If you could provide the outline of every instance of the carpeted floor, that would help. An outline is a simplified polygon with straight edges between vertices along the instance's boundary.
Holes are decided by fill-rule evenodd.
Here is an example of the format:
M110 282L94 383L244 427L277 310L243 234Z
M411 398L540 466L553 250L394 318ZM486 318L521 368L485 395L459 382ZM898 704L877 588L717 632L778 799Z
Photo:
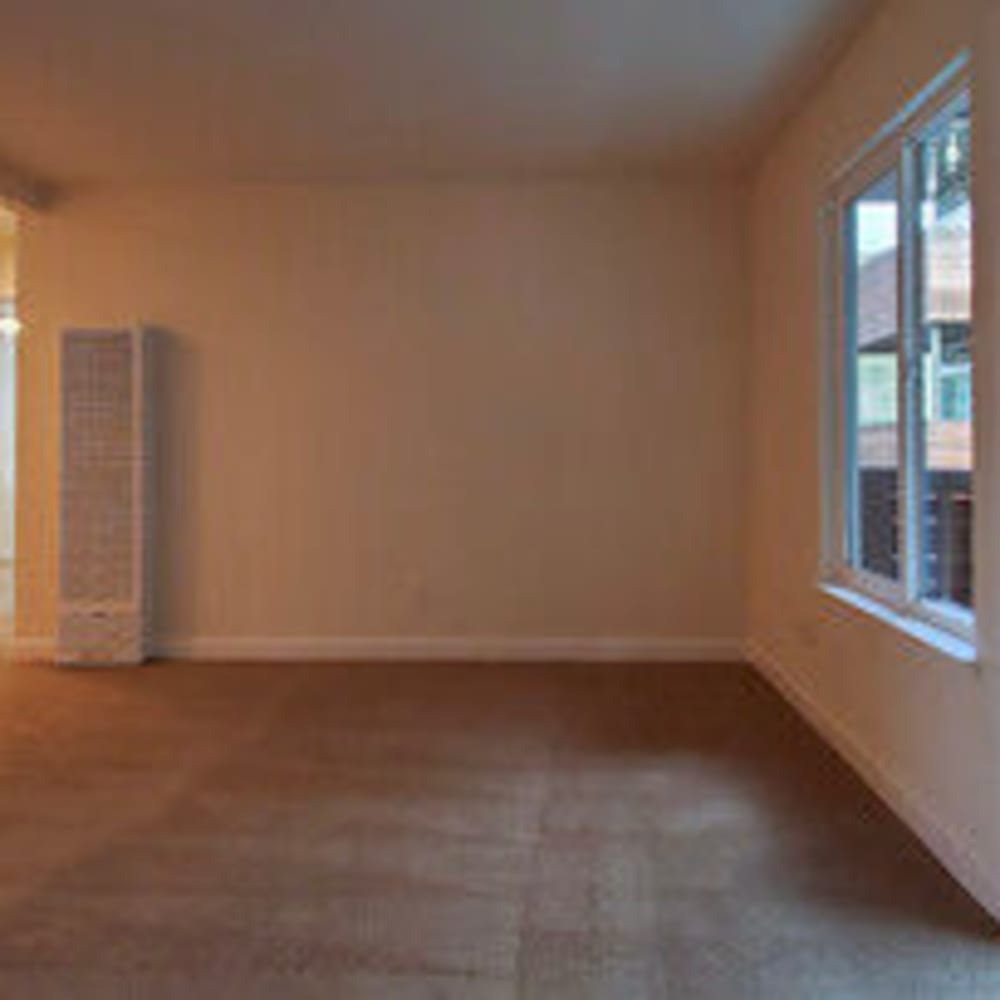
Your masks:
M0 997L16 1000L333 998L504 1000L508 998L657 999L1000 998L1000 944L991 923L842 764L746 669L732 667L334 666L156 666L132 672L72 672L25 665L0 667Z

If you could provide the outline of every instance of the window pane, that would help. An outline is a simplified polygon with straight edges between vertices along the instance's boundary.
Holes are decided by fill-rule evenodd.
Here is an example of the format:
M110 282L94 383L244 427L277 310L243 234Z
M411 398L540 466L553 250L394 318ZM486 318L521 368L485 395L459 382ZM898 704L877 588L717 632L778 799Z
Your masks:
M973 510L972 367L972 214L970 192L970 135L968 98L964 98L934 122L919 144L920 225L920 330L922 389L922 504L922 589L924 598L972 607L972 514Z
M869 188L849 205L846 220L846 280L847 484L847 532L851 564L895 581L900 578L898 517L900 436L899 431L899 187L898 172L892 171Z

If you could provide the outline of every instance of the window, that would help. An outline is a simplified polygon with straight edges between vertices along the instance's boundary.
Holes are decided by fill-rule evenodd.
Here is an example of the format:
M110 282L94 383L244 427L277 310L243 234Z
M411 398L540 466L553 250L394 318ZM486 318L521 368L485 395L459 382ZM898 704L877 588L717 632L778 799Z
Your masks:
M827 570L838 582L891 605L894 609L969 638L973 625L973 389L971 134L969 84L957 69L890 127L835 184L828 211L835 314L830 386L832 409L828 509Z

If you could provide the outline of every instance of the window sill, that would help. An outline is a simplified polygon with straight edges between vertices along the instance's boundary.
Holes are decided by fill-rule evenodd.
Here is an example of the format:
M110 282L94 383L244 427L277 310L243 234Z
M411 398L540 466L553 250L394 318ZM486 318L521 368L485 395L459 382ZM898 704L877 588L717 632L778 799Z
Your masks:
M957 663L976 665L978 658L976 646L970 641L920 619L897 612L886 605L845 586L834 584L820 584L820 591L841 605L862 613L893 629L923 646Z

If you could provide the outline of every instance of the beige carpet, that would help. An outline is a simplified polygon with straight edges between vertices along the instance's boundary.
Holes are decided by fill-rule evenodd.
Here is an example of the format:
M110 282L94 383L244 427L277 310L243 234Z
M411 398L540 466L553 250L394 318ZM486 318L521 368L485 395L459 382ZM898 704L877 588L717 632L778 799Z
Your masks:
M628 998L994 998L1000 997L1000 949L990 922L893 818L747 669L726 667L158 666L132 672L68 672L22 665L0 668L0 996L5 1000L159 998L459 998L463 1000Z

